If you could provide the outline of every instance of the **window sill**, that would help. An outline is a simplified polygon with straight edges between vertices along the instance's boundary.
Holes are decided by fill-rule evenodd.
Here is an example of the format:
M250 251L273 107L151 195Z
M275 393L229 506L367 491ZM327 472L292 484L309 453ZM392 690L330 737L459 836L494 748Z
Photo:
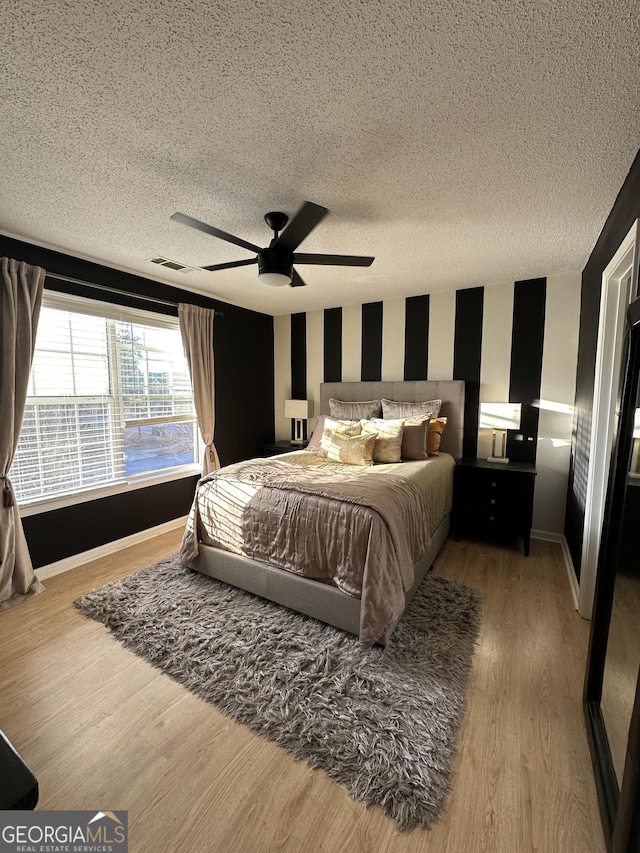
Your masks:
M97 500L102 498L194 476L201 476L202 470L200 463L149 476L142 476L110 485L49 499L42 499L19 505L20 514L22 518L47 512L86 502Z

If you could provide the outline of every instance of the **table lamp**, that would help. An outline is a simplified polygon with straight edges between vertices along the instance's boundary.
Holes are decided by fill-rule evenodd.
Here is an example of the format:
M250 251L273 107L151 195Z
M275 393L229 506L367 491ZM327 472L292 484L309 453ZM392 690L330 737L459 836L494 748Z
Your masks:
M480 406L480 412L479 427L493 430L492 445L492 452L486 461L508 463L509 459L506 454L507 429L516 430L520 428L521 414L521 403L486 403L482 402Z
M303 422L309 418L309 400L289 399L285 401L285 417L290 418L294 420L294 437L291 444L303 444L305 439L303 433Z

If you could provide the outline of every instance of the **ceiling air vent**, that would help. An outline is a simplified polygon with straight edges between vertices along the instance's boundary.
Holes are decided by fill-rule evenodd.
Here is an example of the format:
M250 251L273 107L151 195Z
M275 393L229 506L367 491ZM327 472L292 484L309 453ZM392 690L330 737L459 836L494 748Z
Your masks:
M196 268L183 264L161 256L158 256L151 259L152 263L180 272L187 273L196 269Z

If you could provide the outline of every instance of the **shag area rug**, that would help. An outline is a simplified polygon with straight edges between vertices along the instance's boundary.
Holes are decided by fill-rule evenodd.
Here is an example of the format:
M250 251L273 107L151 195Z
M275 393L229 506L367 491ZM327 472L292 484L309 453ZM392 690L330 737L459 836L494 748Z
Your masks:
M457 736L464 709L464 695L480 621L481 594L476 590L428 574L386 648L363 649L356 637L182 567L173 557L87 594L74 603L83 614L104 623L125 646L203 698L215 704L220 711L275 742L346 787L353 798L379 806L403 829L432 826L444 809Z

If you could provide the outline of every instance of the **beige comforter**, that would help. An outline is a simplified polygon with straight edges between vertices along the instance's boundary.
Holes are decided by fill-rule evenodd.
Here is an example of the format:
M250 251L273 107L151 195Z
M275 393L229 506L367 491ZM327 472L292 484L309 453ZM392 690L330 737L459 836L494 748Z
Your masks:
M304 451L269 459L254 459L228 466L200 480L181 547L181 562L186 566L198 553L199 541L312 578L330 582L349 595L361 598L360 640L370 646L394 624L405 609L404 592L413 584L413 566L424 554L433 531L451 504L451 470L454 462L447 463L445 455L425 463L408 463L358 468L330 463Z

